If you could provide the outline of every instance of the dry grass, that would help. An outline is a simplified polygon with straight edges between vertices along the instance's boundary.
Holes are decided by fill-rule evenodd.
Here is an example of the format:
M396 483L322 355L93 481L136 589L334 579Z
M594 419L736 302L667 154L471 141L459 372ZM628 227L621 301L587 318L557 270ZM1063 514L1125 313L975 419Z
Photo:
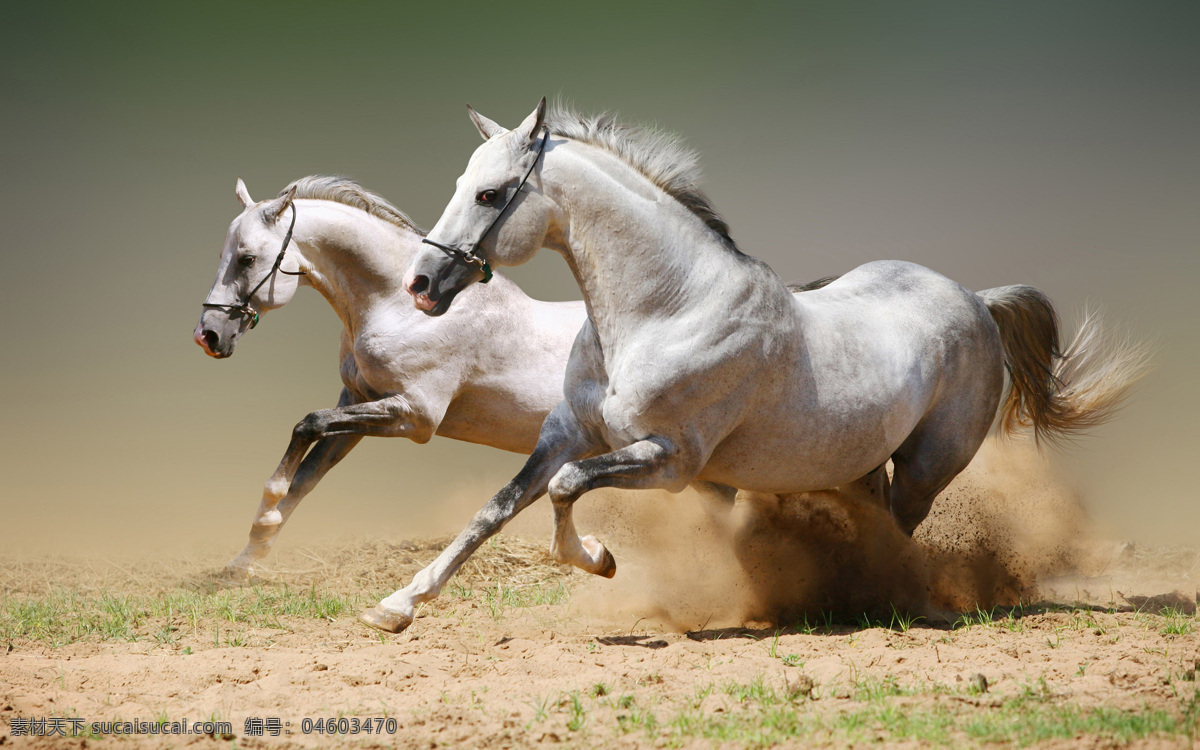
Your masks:
M226 557L211 553L172 558L119 557L87 558L58 555L29 559L0 557L0 596L40 595L60 588L86 595L99 594L144 593L173 588L201 590L227 588L230 584L218 574ZM411 541L368 540L350 544L334 543L285 548L267 558L257 585L317 586L342 592L388 590L402 586L412 574L433 560L454 537L448 536ZM455 580L469 586L500 583L510 586L541 585L561 581L572 574L572 568L557 564L549 555L546 543L500 534L490 540L462 567Z

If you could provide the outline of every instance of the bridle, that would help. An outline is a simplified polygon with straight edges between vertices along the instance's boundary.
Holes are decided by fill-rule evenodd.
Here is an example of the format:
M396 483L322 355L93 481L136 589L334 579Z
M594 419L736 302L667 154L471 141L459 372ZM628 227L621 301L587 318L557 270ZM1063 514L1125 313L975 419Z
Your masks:
M537 155L512 195L475 242L471 243L466 250L437 242L426 237L422 239L423 243L432 245L451 256L454 260L470 267L474 267L481 271L484 277L480 282L486 284L493 278L493 272L489 262L478 253L480 244L503 217L525 185L543 155L550 133L547 127L539 145Z
M232 313L240 313L251 321L247 329L252 329L256 327L259 321L259 313L250 303L255 293L269 280L277 273L295 276L307 275L304 271L290 272L282 269L281 264L293 235L296 218L296 207L294 201L290 205L292 212L291 221L280 250L276 257L271 270L250 291L240 303L202 303L202 307L224 309Z

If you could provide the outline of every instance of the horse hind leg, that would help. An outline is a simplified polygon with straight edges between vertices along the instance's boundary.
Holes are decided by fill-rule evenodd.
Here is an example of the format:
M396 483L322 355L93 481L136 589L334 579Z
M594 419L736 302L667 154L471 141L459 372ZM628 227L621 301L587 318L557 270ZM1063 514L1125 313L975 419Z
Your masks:
M938 395L916 427L892 455L893 471L889 496L891 514L900 528L910 536L927 516L936 497L972 460L986 437L995 416L1004 382L1002 353L994 325L980 308L976 326L966 328L958 341L944 355L939 378Z
M990 422L986 417L976 420L976 424L965 425L951 414L942 420L930 414L892 456L893 468L889 494L890 512L898 525L909 537L927 516L937 495L970 463L986 435Z

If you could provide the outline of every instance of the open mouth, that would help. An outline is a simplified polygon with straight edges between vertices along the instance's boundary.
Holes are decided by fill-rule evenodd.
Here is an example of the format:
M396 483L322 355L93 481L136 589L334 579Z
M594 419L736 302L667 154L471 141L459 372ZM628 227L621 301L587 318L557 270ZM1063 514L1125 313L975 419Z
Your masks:
M420 310L427 313L431 312L436 307L438 303L430 298L427 294L422 293L413 295L414 305Z
M232 350L222 351L212 349L204 342L198 339L197 342L208 356L218 359L222 359L227 358L232 355Z
M445 294L436 300L431 299L428 295L424 293L414 294L413 297L415 306L427 315L434 317L444 314L449 308L458 292L452 291Z

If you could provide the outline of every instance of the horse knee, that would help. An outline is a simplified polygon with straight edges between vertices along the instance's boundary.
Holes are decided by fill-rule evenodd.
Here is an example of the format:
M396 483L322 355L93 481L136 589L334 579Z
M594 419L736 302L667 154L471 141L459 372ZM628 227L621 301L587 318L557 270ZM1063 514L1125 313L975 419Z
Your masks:
M548 487L548 493L554 503L571 502L576 499L587 490L587 478L584 472L576 462L570 462L565 464L558 470L550 481Z
M315 441L321 437L324 427L322 418L320 412L314 412L307 415L299 422L295 426L293 430L293 440L310 443Z

